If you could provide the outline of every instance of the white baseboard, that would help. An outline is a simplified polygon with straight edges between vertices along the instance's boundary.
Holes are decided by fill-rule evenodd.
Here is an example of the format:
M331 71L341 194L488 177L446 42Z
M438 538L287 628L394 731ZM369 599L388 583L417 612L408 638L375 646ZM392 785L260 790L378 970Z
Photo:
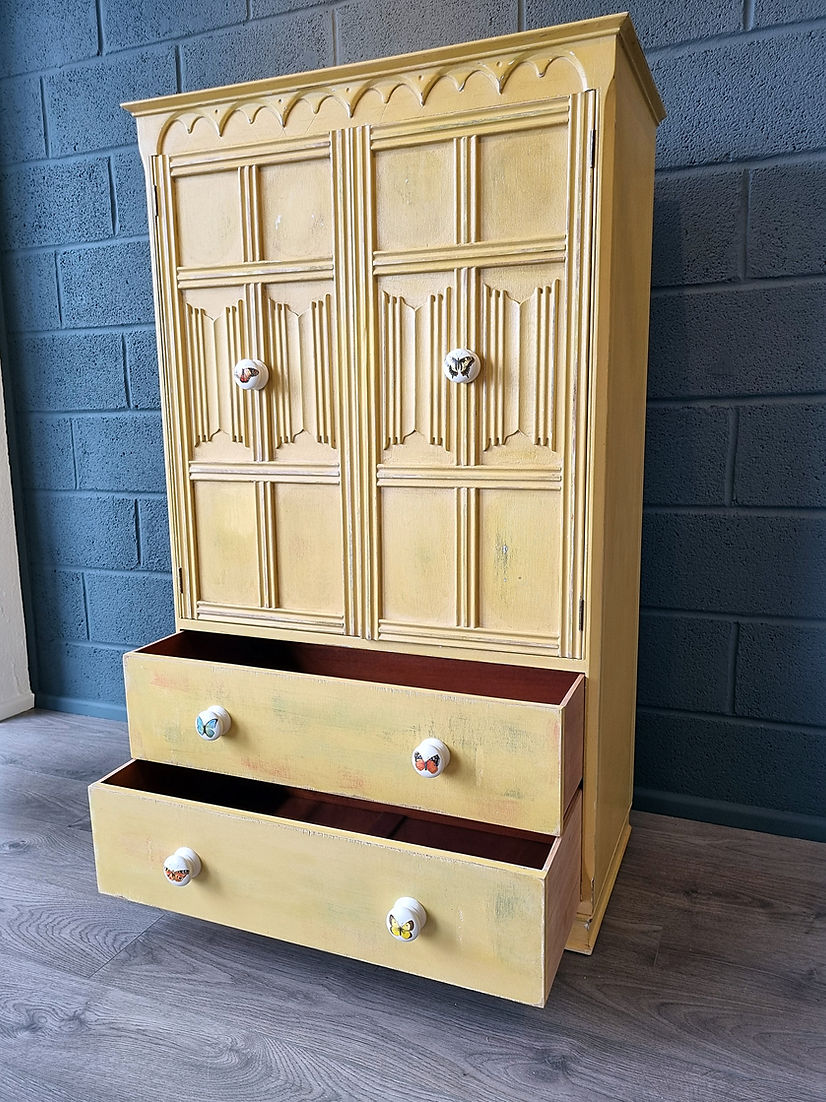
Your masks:
M10 718L26 711L31 710L34 706L34 695L30 692L25 692L6 700L0 701L0 721Z

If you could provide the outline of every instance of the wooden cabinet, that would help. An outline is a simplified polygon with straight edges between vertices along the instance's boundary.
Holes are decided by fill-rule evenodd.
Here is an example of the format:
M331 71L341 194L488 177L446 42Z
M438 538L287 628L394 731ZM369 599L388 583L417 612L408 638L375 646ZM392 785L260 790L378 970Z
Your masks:
M632 766L642 462L654 134L663 110L627 16L617 16L375 62L129 104L137 120L150 208L178 635L126 658L131 741L137 759L216 773L462 819L543 837L546 851L567 835L576 801L576 841L566 843L569 894L579 905L570 946L590 951L627 838ZM408 757L423 737L452 748L442 776L416 777ZM199 742L194 718L216 704L235 717L220 743ZM536 935L563 944L573 915L535 913ZM114 782L93 789L93 809L126 798ZM456 980L453 970L436 966L422 973ZM500 982L483 989L522 997Z

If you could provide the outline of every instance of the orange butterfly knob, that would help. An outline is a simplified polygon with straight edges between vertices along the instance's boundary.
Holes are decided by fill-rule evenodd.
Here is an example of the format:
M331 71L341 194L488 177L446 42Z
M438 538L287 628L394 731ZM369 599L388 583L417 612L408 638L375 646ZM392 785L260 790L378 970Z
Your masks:
M419 901L411 897L401 897L395 903L386 916L386 927L395 940L406 942L415 940L427 922L427 913Z
M236 385L245 390L259 390L265 387L269 378L269 372L266 364L262 361L254 359L241 359L234 365L233 376Z
M164 861L163 870L166 881L175 886L185 887L191 880L199 875L202 867L200 859L193 849L186 847L180 847Z
M443 772L450 762L450 752L448 747L440 740L436 738L427 738L420 743L413 752L411 759L412 764L418 775L426 778L439 776Z

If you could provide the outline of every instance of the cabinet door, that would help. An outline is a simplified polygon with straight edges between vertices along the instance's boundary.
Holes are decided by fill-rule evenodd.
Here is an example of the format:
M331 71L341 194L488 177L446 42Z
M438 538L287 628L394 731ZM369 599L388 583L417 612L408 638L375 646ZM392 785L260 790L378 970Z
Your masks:
M283 142L263 156L156 158L154 169L160 194L159 257L167 269L159 283L169 296L164 308L170 345L165 349L170 481L174 541L181 570L180 610L185 619L256 624L338 633L344 632L345 579L335 296L332 165L330 139ZM233 374L241 358L264 362L269 380L261 390L241 389Z
M594 112L592 92L518 109L461 116L436 128L433 120L371 130L375 235L372 249L374 368L370 383L377 439L372 457L374 633L382 640L576 657L582 653L579 614L583 577L584 442L589 319L592 185L589 158ZM455 347L474 349L482 362L479 377L471 383L451 382L441 370L444 355Z

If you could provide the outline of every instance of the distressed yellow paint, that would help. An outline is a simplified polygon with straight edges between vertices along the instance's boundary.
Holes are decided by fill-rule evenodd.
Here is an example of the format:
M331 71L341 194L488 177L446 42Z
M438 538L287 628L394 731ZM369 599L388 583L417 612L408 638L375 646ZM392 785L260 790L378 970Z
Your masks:
M560 834L564 814L582 775L581 677L560 706L530 703L399 686L132 652L124 657L131 750L135 757L415 808L549 834ZM442 776L425 779L415 774L410 755L425 737L436 737L447 743L452 759ZM229 734L214 742L203 741L194 730L197 714L214 703L226 708L233 721ZM564 722L569 711L577 714L571 723Z
M254 539L256 528L256 503L254 486L251 482L225 483L203 481L195 485L195 513L202 521L205 537L198 545L198 563L203 599L218 603L225 603L232 593L233 598L247 605L258 602L258 568L256 558L248 554L249 542Z
M278 605L286 609L342 615L343 611L343 582L341 558L330 551L340 548L342 542L339 487L335 485L309 485L282 483L275 486L274 495L276 570Z
M118 773L89 789L99 890L208 920L524 1002L543 1004L548 993L546 930L550 924L549 907L569 920L551 948L560 952L575 908L578 833L579 797L571 812L565 836L554 843L544 868L536 870L318 826L139 791L118 784ZM405 945L391 938L384 918L396 899L406 894L420 900L428 914L427 924L417 940ZM172 887L161 874L164 858L184 844L195 850L204 865L201 875L184 888Z
M531 241L565 233L569 183L567 158L568 126L558 125L481 136L479 142L479 198L481 215L480 236L482 240L518 240Z
M416 146L378 151L375 155L377 230L376 246L380 250L398 250L451 244L454 239L454 166L453 143L449 140L424 142Z
M331 258L333 253L334 231L330 183L331 171L328 156L323 159L280 163L262 166L260 170L260 208L264 258L273 261L305 260L311 258ZM296 202L296 195L301 195L301 203Z
M243 256L239 179L237 171L206 171L181 178L176 181L174 195L179 247L179 263L188 266L226 265L242 262ZM217 230L212 233L204 233L205 219Z

